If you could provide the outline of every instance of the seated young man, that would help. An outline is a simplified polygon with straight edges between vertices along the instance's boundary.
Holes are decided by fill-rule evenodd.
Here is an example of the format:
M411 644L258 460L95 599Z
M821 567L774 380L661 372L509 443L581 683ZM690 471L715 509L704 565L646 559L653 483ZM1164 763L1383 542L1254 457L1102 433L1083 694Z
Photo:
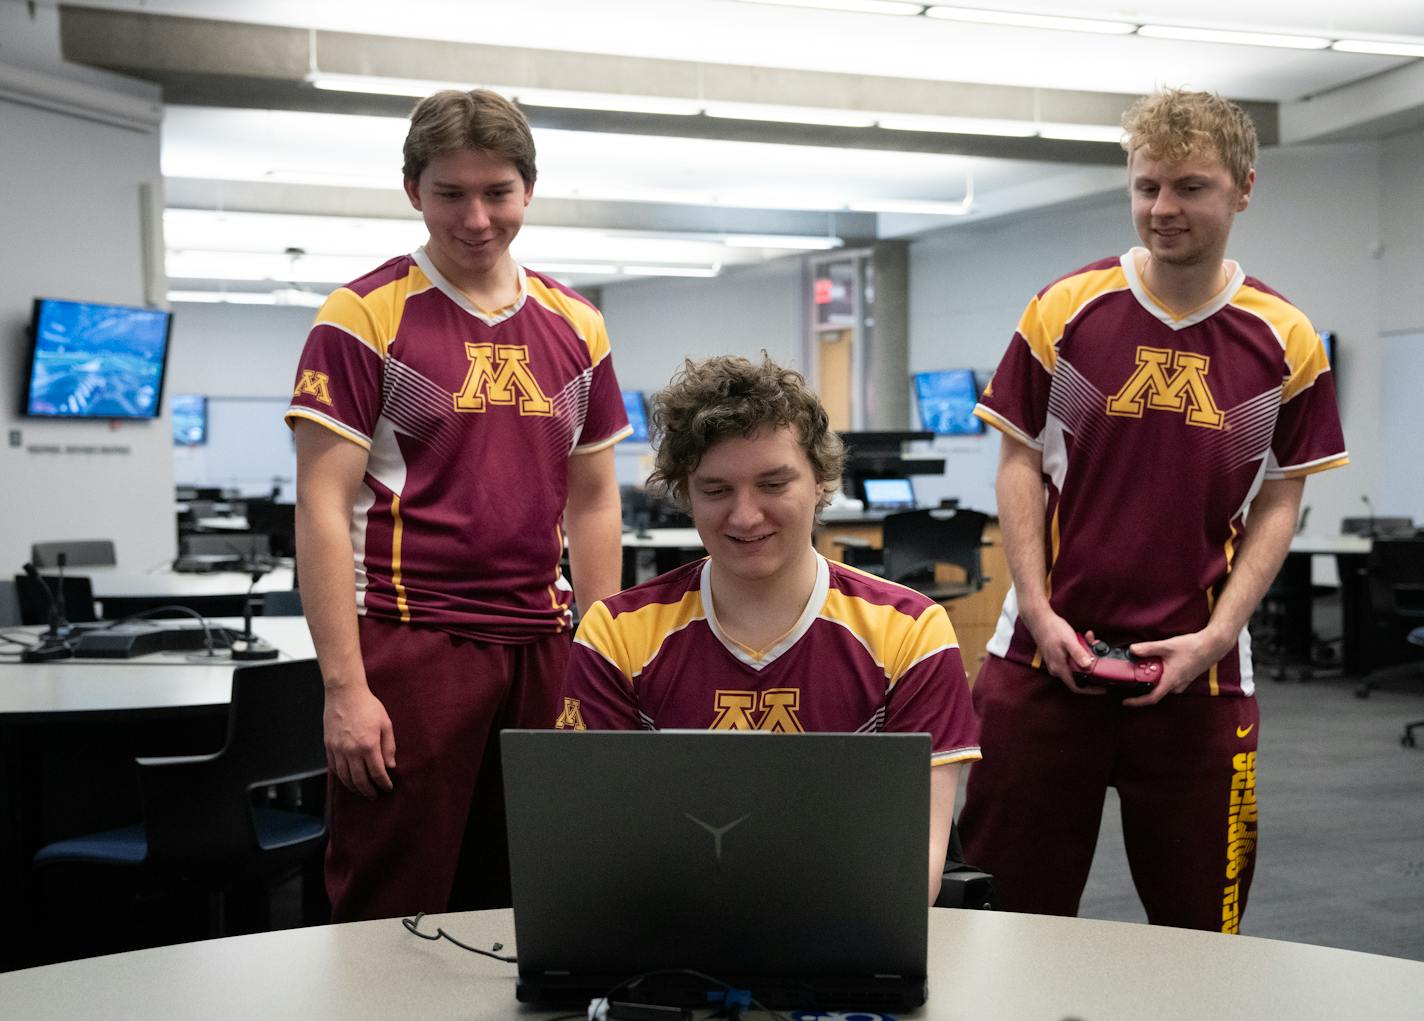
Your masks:
M732 729L783 732L927 732L933 737L928 900L938 896L961 763L979 759L978 728L954 631L943 608L909 589L826 560L811 545L814 518L838 484L845 452L821 405L799 374L767 361L719 357L686 365L653 400L652 428L659 447L648 487L687 508L709 555L593 605L582 619L566 676L564 708L556 727L578 729Z

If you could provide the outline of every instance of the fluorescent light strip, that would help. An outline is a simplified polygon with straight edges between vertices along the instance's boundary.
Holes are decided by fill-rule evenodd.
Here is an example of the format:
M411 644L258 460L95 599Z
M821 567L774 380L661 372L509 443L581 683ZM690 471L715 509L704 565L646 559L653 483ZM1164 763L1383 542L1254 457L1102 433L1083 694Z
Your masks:
M1161 25L1145 24L1138 27L1137 34L1143 37L1183 41L1261 46L1307 50L1320 50L1329 48L1331 44L1329 39L1318 37Z
M1137 26L1132 22L1053 16L950 6L931 6L924 13L931 18L960 22L1114 35L1128 35L1133 33Z
M847 12L910 16L918 15L924 8L923 4L898 0L743 0L743 2L772 6L785 6Z
M1115 143L1120 143L1124 131L1120 126L1054 123L1038 125L1038 136L1045 139Z
M588 274L609 275L618 273L618 268L611 264L594 264L547 262L536 260L529 260L527 266L539 272L556 275L575 274Z
M625 265L621 267L621 272L626 275L641 276L656 276L702 278L710 278L718 276L721 268L720 263L705 267L680 266Z
M969 214L972 202L969 200L950 202L922 200L873 199L846 203L846 209L856 212L889 213L941 216L959 216Z
M564 91L516 90L513 98L522 105L570 109L683 116L695 115L701 112L703 104L699 101L659 97L637 96Z
M1335 51L1379 55L1413 57L1424 57L1424 43L1391 42L1375 40L1341 39L1332 43L1330 48Z
M170 290L167 294L168 303L223 303L318 308L325 302L325 295L290 288L273 291L196 291Z
M710 117L717 118L805 124L822 126L871 127L876 123L876 115L843 110L773 106L757 104L741 104L713 103L707 105L704 112Z
M911 115L881 116L877 122L880 128L897 131L913 131L1008 137L1032 137L1038 129L1032 123L1001 120Z
M328 73L316 71L308 73L304 79L315 88L323 90L422 98L438 91L447 90L469 91L474 88L486 88L490 87L456 82ZM507 90L489 89L508 96Z
M729 247L744 248L765 248L810 251L822 251L841 247L845 244L842 238L830 236L764 235L748 234L740 235L725 235L720 238L721 242Z

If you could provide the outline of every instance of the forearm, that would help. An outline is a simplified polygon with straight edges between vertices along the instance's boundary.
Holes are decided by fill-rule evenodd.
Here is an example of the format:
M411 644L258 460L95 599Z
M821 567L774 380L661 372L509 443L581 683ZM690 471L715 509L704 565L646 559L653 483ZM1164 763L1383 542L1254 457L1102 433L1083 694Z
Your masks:
M296 521L298 576L300 580L304 612L328 690L366 687L365 670L361 659L355 602L354 554L346 520L327 510L305 506L299 501Z
M929 856L929 905L933 905L938 897L945 865L961 768L958 762L931 767L931 800Z
M576 602L585 613L597 602L620 591L622 556L621 529L621 506L614 466L612 447L588 453L575 455L569 459L569 487L564 516L564 526L568 541L570 566Z
M1001 441L1004 447L996 480L996 493L999 521L1005 555L1013 581L1020 614L1029 622L1049 611L1044 525L1045 490L1038 453L1005 436Z
M1265 481L1249 510L1247 536L1233 561L1228 579L1213 610L1206 630L1213 643L1225 649L1233 645L1281 568L1295 530L1304 484L1303 479Z

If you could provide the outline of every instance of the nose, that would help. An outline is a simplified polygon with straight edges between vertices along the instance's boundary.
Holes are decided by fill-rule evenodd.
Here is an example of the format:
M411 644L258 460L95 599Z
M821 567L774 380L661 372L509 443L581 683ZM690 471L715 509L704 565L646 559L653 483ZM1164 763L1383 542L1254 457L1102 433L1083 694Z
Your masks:
M763 515L754 490L748 489L735 491L731 509L728 516L728 524L735 530L742 530L754 527L762 520Z
M478 198L472 198L467 206L463 220L463 226L468 230L478 232L487 229L490 223L490 217L484 203Z
M1169 188L1163 188L1157 194L1152 205L1151 213L1154 217L1167 218L1179 212L1179 207Z

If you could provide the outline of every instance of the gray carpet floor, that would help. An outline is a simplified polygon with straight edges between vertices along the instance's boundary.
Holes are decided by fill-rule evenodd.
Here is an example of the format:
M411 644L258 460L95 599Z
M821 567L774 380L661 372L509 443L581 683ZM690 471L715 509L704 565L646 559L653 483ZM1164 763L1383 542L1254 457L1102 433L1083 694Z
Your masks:
M1403 748L1400 739L1404 723L1424 718L1424 664L1380 672L1389 687L1357 699L1358 680L1260 681L1258 689L1262 719L1256 778L1260 808L1258 861L1242 932L1251 935L1424 960L1424 730L1416 731L1419 747ZM1116 795L1110 789L1095 861L1079 912L1083 917L1140 922L1146 919L1135 893L1124 852Z

